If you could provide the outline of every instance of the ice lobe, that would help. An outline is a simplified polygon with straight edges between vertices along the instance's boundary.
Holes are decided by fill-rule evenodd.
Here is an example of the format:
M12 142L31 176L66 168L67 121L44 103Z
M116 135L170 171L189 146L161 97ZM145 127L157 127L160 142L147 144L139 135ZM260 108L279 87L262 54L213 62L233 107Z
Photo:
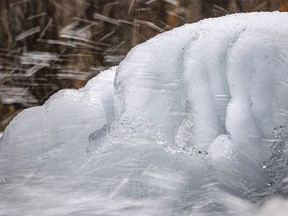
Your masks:
M216 137L222 134L227 134L233 141L242 145L249 149L251 142L255 146L272 137L274 127L287 124L287 111L288 103L286 96L288 92L287 57L287 25L279 21L280 17L286 18L287 14L278 13L266 14L259 13L247 15L233 15L223 18L208 20L192 25L187 25L156 37L133 49L119 65L115 81L115 90L118 101L116 108L118 115L128 117L148 113L153 122L161 127L167 136L167 140L174 140L175 130L188 118L192 118L193 129L188 129L191 134L187 145L196 147L201 150L206 150Z
M2 137L0 149L7 158L17 164L21 161L31 161L31 166L37 166L41 164L38 159L43 157L47 160L52 161L51 165L51 169L59 170L66 169L66 173L70 168L74 169L78 166L81 167L86 159L86 142L90 133L106 124L114 119L113 94L113 81L116 67L114 67L100 74L88 82L85 87L79 90L62 90L55 94L42 106L32 108L25 110L16 116L10 123L6 129ZM69 158L70 165L62 167L57 165L65 162ZM78 154L79 152L83 152L76 157L71 164L71 158ZM97 93L101 90L101 94Z

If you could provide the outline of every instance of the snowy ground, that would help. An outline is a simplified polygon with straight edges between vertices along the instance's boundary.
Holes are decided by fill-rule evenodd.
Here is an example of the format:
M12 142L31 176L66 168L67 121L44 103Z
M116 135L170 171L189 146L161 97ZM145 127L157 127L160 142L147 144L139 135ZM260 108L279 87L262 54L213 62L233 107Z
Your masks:
M288 74L288 47L287 43L288 25L282 20L287 20L288 13L255 13L232 15L221 18L205 20L198 23L184 26L158 36L134 48L118 66L103 72L94 78L81 90L63 90L54 95L42 106L29 109L22 112L10 123L0 141L0 215L196 215L253 215L266 198L276 196L287 197L288 138Z

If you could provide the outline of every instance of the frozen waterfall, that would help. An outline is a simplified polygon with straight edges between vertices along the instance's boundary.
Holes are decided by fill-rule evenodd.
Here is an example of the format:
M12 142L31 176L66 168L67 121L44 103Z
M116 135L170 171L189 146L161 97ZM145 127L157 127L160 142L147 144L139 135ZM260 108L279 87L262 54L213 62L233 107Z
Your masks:
M42 106L24 110L11 121L0 140L0 215L138 215L185 215L202 216L206 215L237 216L253 214L266 197L276 196L288 197L288 39L288 13L266 13L236 14L214 19L209 19L175 29L157 36L133 48L119 65L101 73L89 81L86 86L78 90L63 90L55 94Z

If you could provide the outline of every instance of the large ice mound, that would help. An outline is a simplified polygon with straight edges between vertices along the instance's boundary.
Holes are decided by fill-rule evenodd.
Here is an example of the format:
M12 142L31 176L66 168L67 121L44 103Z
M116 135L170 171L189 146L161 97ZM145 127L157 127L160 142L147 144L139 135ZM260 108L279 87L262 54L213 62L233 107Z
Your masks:
M251 213L264 198L274 195L287 197L288 149L288 23L288 13L265 13L237 14L215 19L210 19L181 27L160 35L134 48L118 66L103 72L94 78L81 90L63 90L54 95L42 106L29 109L22 112L9 124L0 141L0 215L206 215L241 215Z

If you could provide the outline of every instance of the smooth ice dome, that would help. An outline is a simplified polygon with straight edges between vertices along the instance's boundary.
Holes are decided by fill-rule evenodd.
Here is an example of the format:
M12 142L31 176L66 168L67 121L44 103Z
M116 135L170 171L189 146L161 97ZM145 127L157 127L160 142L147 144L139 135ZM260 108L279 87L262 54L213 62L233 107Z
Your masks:
M287 197L288 149L288 46L287 42L288 34L288 13L266 13L237 14L215 19L209 19L193 24L187 25L159 35L132 49L120 65L103 72L88 82L84 88L77 90L63 90L54 95L42 106L29 109L22 112L9 124L0 141L0 215L183 215L245 215L254 211L257 205L265 198L275 194Z

